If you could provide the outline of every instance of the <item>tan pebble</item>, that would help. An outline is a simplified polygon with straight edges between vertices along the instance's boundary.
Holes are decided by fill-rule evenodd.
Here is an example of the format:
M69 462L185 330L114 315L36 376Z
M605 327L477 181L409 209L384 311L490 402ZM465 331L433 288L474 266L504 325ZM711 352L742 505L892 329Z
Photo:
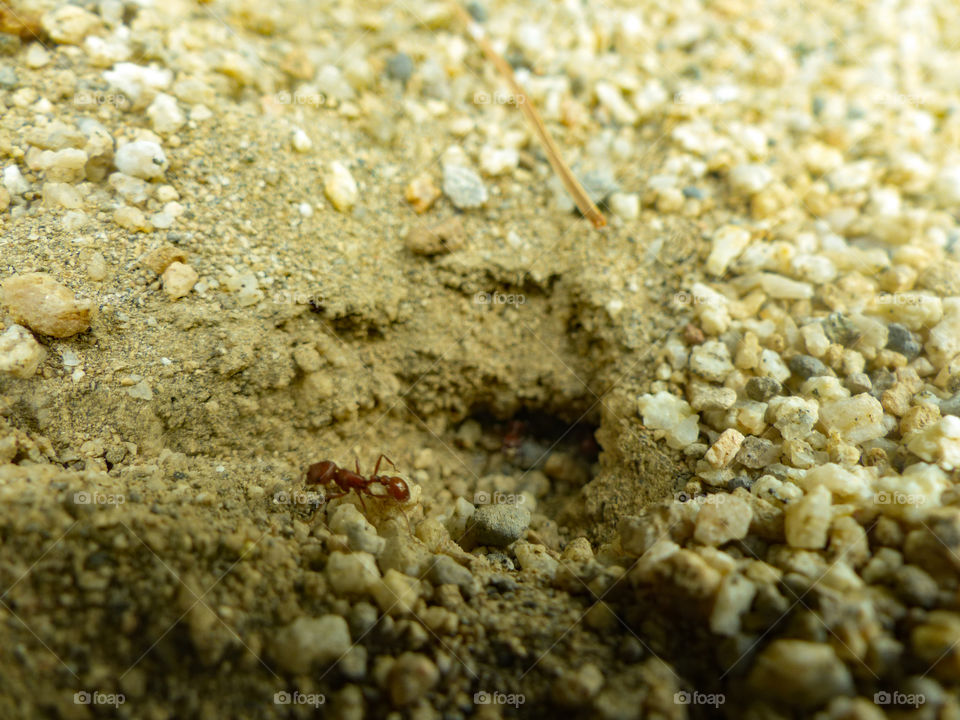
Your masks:
M5 372L18 378L28 378L33 376L46 355L46 349L36 341L27 329L19 325L11 325L0 337L0 372Z
M448 219L431 227L419 226L412 228L407 234L404 241L407 248L413 253L428 256L446 253L461 249L465 242L465 235L460 218L455 215Z
M137 208L129 206L124 206L115 210L113 219L115 223L122 228L132 231L148 231L153 228L147 221L143 212Z
M708 495L697 516L694 536L694 540L705 545L717 546L722 545L732 540L741 539L747 535L752 518L752 508L748 503L739 497L724 494Z
M882 405L885 411L897 417L902 417L910 407L910 400L911 394L909 389L905 384L897 383L892 387L883 392L880 399Z
M142 259L142 264L159 275L163 274L164 272L173 262L186 263L187 259L186 253L167 242L159 247L152 250L145 255Z
M325 180L324 191L327 198L336 209L341 212L348 212L357 201L359 194L358 186L348 168L340 162L334 161L329 165L329 172Z
M163 273L162 277L164 290L171 298L176 299L186 296L191 290L198 280L198 275L194 269L186 264L176 261L171 263Z
M107 265L104 256L98 251L91 256L87 264L87 273L89 278L95 282L99 282L105 279L107 274Z
M391 699L395 705L403 706L411 704L418 700L437 684L440 677L439 670L434 662L428 657L420 653L405 652L398 657L389 670L388 680Z
M0 212L4 211L9 207L11 199L10 194L5 188L0 187Z
M909 433L914 432L938 421L942 415L939 406L922 404L912 407L903 414L900 424L900 430L901 436L905 436Z
M706 453L705 458L709 463L715 467L724 467L737 455L744 440L744 435L735 429L731 428L724 431L710 449Z
M737 368L746 370L755 368L759 364L761 349L757 335L751 331L747 331L738 343L736 351L736 355L734 363Z
M405 197L407 201L417 213L422 213L427 211L441 195L441 191L434 183L430 175L425 172L415 178L406 186L405 193Z
M66 338L85 331L90 327L91 303L87 300L77 300L74 293L46 273L30 273L9 278L3 283L2 290L3 302L16 322L24 325L38 333L60 338Z
M785 513L785 536L788 544L793 547L811 549L822 549L826 544L831 518L831 492L822 486L817 486L801 499L787 506Z

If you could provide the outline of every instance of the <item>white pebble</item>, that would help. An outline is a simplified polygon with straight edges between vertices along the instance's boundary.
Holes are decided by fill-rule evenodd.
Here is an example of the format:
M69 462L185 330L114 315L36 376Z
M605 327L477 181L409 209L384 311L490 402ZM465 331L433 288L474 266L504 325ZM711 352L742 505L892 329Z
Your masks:
M147 109L147 114L150 118L155 132L167 134L176 132L185 124L186 120L184 115L180 109L175 98L165 93L159 93Z
M309 137L303 130L298 128L294 132L292 138L292 146L297 152L304 153L308 152L312 149L313 145L312 141Z
M347 167L339 162L335 161L330 163L329 172L325 180L324 191L326 196L336 209L342 212L348 212L357 201L359 193L357 184Z
M167 159L162 149L158 143L150 141L141 140L125 144L118 149L115 156L115 164L119 171L128 175L148 180L162 176L167 166Z
M729 180L734 191L741 195L751 196L757 194L771 183L773 179L773 174L766 166L758 164L745 164L734 167L729 174Z
M725 225L717 230L712 237L711 251L706 263L706 271L716 276L723 275L730 263L740 255L750 242L751 236L750 232L741 227L733 225Z

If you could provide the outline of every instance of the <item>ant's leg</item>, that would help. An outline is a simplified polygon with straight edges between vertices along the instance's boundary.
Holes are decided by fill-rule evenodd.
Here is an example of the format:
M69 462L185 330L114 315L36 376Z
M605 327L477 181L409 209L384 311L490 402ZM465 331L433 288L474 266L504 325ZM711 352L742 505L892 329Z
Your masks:
M359 488L353 488L356 490L358 498L360 499L361 505L363 507L365 514L367 510L364 500L362 493L361 493Z
M341 492L336 494L326 495L324 499L324 504L328 503L333 500L343 497L348 494L349 490L345 492Z
M396 470L396 466L391 459L384 454L381 453L377 461L373 475L376 475L378 471L380 464L383 459L386 459L389 464Z

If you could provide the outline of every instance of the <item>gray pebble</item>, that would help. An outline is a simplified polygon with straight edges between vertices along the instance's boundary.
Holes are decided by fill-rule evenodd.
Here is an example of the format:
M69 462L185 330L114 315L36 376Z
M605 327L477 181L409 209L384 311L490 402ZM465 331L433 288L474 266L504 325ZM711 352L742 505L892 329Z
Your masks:
M846 346L851 344L858 339L859 333L857 329L847 317L838 312L834 312L822 321L825 333L830 341L836 343Z
M757 469L765 467L779 460L780 449L771 441L761 437L747 436L744 440L736 456L736 461L748 468ZM731 492L735 488L734 483L740 478L735 478L731 483L729 488ZM749 485L736 485L747 487Z
M958 393L949 398L940 402L940 410L942 415L949 415L960 416L960 393Z
M481 3L474 0L466 5L466 9L474 20L479 23L482 23L486 21L488 17L488 13L485 6Z
M754 377L749 380L746 385L746 393L751 399L759 402L763 402L780 393L782 388L780 383L776 379L769 377Z
M829 376L833 374L827 366L818 359L808 355L800 354L792 357L789 362L789 367L792 373L805 380L812 377L825 376Z
M904 565L894 573L895 586L899 596L907 603L925 608L931 608L936 604L938 592L938 583L926 571L915 565Z
M405 85L412 75L414 68L414 64L412 58L405 53L400 52L393 55L387 60L386 67L386 72L389 78L401 81Z
M351 632L354 637L361 637L370 632L377 623L379 614L376 608L371 604L365 601L359 601L353 605L350 611L348 619Z
M458 586L465 597L469 597L476 592L477 582L470 570L457 563L452 557L445 555L436 555L429 570L428 579L435 585L449 584Z
M506 546L520 538L528 527L531 519L529 511L521 505L513 504L481 505L474 514L469 531L472 540L478 545L485 545L501 547Z
M688 186L683 188L682 193L684 197L688 198L699 199L703 199L704 195L703 191L698 188L694 186Z
M503 593L515 591L519 585L512 577L505 575L491 575L488 580L488 585L497 591Z
M868 375L862 372L852 374L847 377L844 382L845 387L854 395L870 391L872 388L872 383Z
M6 66L0 66L0 87L7 88L7 89L14 88L19 82L18 78L13 68Z
M589 198L595 203L600 203L611 194L618 191L621 188L609 170L593 170L585 173L581 179L581 183Z
M477 173L470 169L459 165L448 164L443 168L443 192L450 199L454 206L460 209L466 209L480 207L488 200L488 194L483 181Z
M919 356L922 348L915 338L912 332L904 326L898 323L892 323L888 325L888 341L886 347L889 349L902 354L911 360Z

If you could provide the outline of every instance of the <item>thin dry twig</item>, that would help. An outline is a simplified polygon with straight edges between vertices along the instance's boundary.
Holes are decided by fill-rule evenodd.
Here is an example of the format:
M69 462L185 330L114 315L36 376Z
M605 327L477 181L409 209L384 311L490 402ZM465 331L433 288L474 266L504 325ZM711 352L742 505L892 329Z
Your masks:
M482 28L457 1L453 5L458 15L467 26L467 30L489 61L494 64L506 79L516 97L516 101L538 136L546 151L549 162L574 200L581 213L589 219L596 229L606 226L606 220L603 214L591 200L562 157L558 147L546 128L538 112L517 80L509 63L493 49Z

